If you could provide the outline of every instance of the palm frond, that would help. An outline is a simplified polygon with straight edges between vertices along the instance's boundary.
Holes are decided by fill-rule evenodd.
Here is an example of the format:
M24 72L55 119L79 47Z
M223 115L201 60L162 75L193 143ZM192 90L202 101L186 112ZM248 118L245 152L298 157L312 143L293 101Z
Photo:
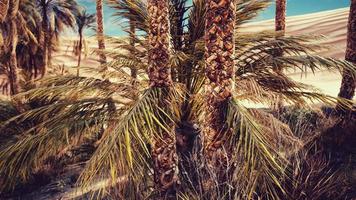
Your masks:
M139 183L144 177L148 175L151 170L150 157L150 145L154 137L160 137L159 133L162 131L172 134L172 126L168 124L177 122L180 117L180 104L184 96L181 91L173 88L166 91L163 89L153 88L145 91L141 97L120 117L116 121L112 121L108 124L107 132L99 145L97 150L89 161L79 180L79 184L85 187L94 180L109 177L114 183L120 175L127 175L130 180L135 180L134 183ZM164 108L157 108L158 102L163 100L166 105Z
M271 1L272 0L256 0L252 1L248 0L241 0L236 3L236 19L235 23L236 25L235 27L237 28L243 24L248 22L250 20L257 16L259 12L266 8L270 5Z
M235 135L230 139L231 145L235 146L234 158L237 165L235 172L236 179L236 190L239 191L240 198L251 199L254 195L258 194L257 189L262 195L267 194L271 198L278 199L278 194L284 191L279 178L286 175L285 167L287 163L286 156L286 152L281 152L280 148L285 145L295 144L293 146L298 147L298 140L292 136L292 134L289 128L281 123L270 115L266 115L260 112L248 110L235 100L230 100L227 116L227 122ZM271 123L277 129L270 129ZM289 147L283 147L284 151ZM278 130L278 132L273 132L273 130Z
M109 0L108 2L109 6L116 10L114 14L115 17L119 17L119 19L123 19L129 21L133 25L139 30L145 33L148 33L148 19L147 6L145 2L140 0Z

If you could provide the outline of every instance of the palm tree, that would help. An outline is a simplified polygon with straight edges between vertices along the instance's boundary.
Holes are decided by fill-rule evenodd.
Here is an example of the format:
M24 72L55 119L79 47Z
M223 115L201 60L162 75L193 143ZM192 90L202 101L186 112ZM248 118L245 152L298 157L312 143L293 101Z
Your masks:
M207 158L208 166L216 168L219 172L220 178L218 180L222 178L222 174L226 174L228 160L232 157L228 153L224 152L224 144L226 141L226 135L232 134L225 125L228 102L232 96L232 88L233 84L232 79L234 71L234 44L235 10L235 5L234 1L224 1L224 3L216 5L214 0L208 0L206 3L207 8L205 28L205 46L206 74L207 78L205 90L206 108L207 115L206 116L203 131L205 139L205 154Z
M36 37L36 32L38 29L38 23L41 19L39 18L38 14L35 9L33 2L26 0L20 0L20 2L15 1L9 2L10 9L7 14L6 21L1 23L0 22L0 27L2 34L2 38L7 41L3 44L9 44L3 46L2 50L0 53L3 59L1 64L0 69L3 73L7 74L9 80L8 85L10 85L10 93L15 94L18 92L19 84L19 79L18 69L22 69L26 73L30 73L34 65L27 58L35 52L38 46L38 37ZM15 6L15 8L11 8L11 7ZM30 68L28 64L31 64ZM27 59L27 61L23 60Z
M42 17L42 28L44 33L43 50L43 68L41 73L42 77L46 74L49 66L51 66L51 60L54 43L54 39L58 40L59 33L63 31L64 27L75 27L75 15L79 9L75 0L37 0L37 6Z
M84 10L80 10L76 16L76 21L77 31L79 35L78 54L79 52L78 57L77 72L77 76L79 76L79 73L81 61L81 56L83 41L83 31L87 28L92 28L95 21L95 14L89 14Z
M97 28L98 46L99 50L101 51L105 50L105 44L104 31L103 6L103 1L101 0L96 0L96 10ZM106 63L106 57L105 53L101 52L100 53L100 63L102 64Z
M169 44L169 5L167 0L149 0L148 3L149 23L148 44L149 45L148 52L148 74L150 82L150 86L154 88L161 88L168 90L174 85L171 77L171 73L169 59L170 55ZM167 131L163 131L160 137L154 140L152 150L152 157L154 165L154 180L156 188L159 192L159 198L163 199L168 196L169 197L174 196L176 191L176 186L178 179L178 158L176 152L176 144L175 135Z
M292 105L307 106L310 98L334 106L338 99L321 94L306 85L294 81L284 74L276 73L273 69L277 66L281 66L285 69L299 69L306 74L305 69L317 70L321 68L342 70L349 69L352 74L356 75L356 68L348 62L312 55L310 50L318 47L311 43L316 38L311 36L292 36L278 37L273 33L239 33L238 28L257 15L258 11L267 7L270 0L242 0L236 2L235 41L227 36L224 41L220 38L215 39L221 41L216 49L223 50L218 60L213 57L224 68L215 70L216 77L211 67L206 65L204 55L212 54L217 50L205 44L204 33L211 38L207 38L208 44L215 46L213 31L231 34L230 9L220 8L222 15L213 15L213 9L207 13L205 0L195 0L191 10L178 11L180 16L187 16L188 20L183 23L171 23L170 26L184 26L184 38L180 47L179 31L169 33L166 4L163 0L151 1L148 11L144 0L110 0L117 7L116 14L135 25L141 37L135 36L136 48L132 48L127 39L111 39L118 49L108 50L107 55L112 58L107 64L112 78L102 79L91 77L69 75L57 77L50 77L40 80L37 87L24 93L26 110L21 113L14 112L11 102L0 103L1 136L13 136L0 141L5 145L0 145L0 174L4 184L0 184L0 189L12 188L20 181L24 182L51 156L55 155L69 145L82 144L83 137L94 138L101 136L96 149L87 162L78 181L82 187L86 188L97 181L106 180L119 188L123 199L146 199L148 195L152 197L152 177L156 181L156 186L165 185L159 191L161 197L177 189L181 197L193 195L192 199L244 199L250 196L263 199L285 199L286 194L280 192L283 187L280 181L285 172L284 167L299 140L293 136L289 127L282 123L273 116L260 110L246 108L239 102L246 101L270 105L279 97ZM204 104L208 105L206 99L219 100L213 107L226 106L224 116L217 116L220 121L212 121L227 130L218 140L231 143L220 144L209 139L206 143L218 145L218 153L206 156L208 160L222 161L221 169L226 166L225 157L236 166L228 169L232 176L227 180L224 188L212 186L208 192L201 189L205 176L200 173L205 167L201 152L200 131L207 126L205 118L211 119L212 109L205 109ZM214 96L206 95L214 80L227 93L217 93L226 99L221 101ZM219 73L229 71L231 59L223 56L232 55L233 50L227 51L232 40L235 51L233 59L236 71L231 74ZM137 67L140 78L133 86L127 68ZM181 170L176 171L176 150L180 160L187 156L185 167L178 163ZM103 187L94 197L103 198L108 187ZM273 55L274 50L283 50L284 54L277 58ZM208 23L209 30L205 30L206 17L216 20ZM174 187L178 176L183 187ZM218 24L219 20L227 21L229 26ZM226 148L228 156L219 154ZM204 91L204 82L206 78L208 89ZM164 176L156 177L171 167ZM168 42L175 45L168 51ZM134 57L127 53L135 49ZM180 4L184 0L170 2ZM207 59L213 66L217 64ZM206 149L217 148L210 145ZM205 45L209 49L205 54ZM204 76L207 70L209 77ZM341 100L344 106L348 104ZM194 128L186 129L190 125ZM216 81L215 77L222 78Z
M18 42L17 22L18 12L20 0L9 1L9 7L8 12L9 12L7 16L9 20L9 33L8 33L10 57L9 66L9 74L11 93L13 95L18 93L19 91L18 66L17 68L17 57L16 50Z
M356 0L351 0L351 4L350 8L348 24L347 43L347 45L345 59L350 62L356 64L356 36L355 38L356 32ZM356 81L355 77L353 77L349 70L344 70L342 75L342 79L341 86L338 96L342 98L350 99L351 101L353 97L354 97L356 85ZM342 110L340 105L338 105L336 109L340 112Z

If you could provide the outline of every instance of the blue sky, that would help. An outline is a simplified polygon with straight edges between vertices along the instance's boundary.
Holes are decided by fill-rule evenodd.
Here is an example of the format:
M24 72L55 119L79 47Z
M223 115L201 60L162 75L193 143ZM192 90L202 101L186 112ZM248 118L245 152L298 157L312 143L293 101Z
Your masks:
M322 11L336 9L338 8L349 7L350 3L350 0L287 0L287 16L291 16L304 14ZM122 27L120 27L119 21L116 17L112 17L112 15L115 11L107 6L104 6L104 16L105 24L104 22L105 33L109 35L123 35ZM271 19L274 18L275 6L273 3L269 8L261 13L256 19L257 20ZM78 0L78 3L85 7L89 13L95 13L95 0Z

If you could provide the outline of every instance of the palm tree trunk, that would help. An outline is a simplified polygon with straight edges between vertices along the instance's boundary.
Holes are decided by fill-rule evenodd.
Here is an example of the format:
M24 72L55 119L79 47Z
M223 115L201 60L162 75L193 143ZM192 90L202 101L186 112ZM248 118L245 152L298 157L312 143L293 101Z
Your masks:
M5 19L8 11L9 5L9 0L2 0L0 3L0 22L3 22Z
M10 30L9 37L10 43L9 41L10 46L9 51L10 49L10 59L9 66L10 72L9 77L10 81L11 93L13 95L17 94L19 91L19 82L18 77L17 60L16 49L18 41L18 37L17 26L16 17L19 5L19 0L13 0L15 1L10 1L9 6L9 11L12 13L9 13L9 17L10 21L9 20L10 26Z
M52 65L52 58L53 42L53 31L50 27L48 31L48 37L49 35L48 40L47 47L48 49L48 53L47 57L48 55L47 62L47 68L44 75L46 75L46 74L48 70Z
M286 11L286 0L276 0L276 7L275 24L275 29L276 31L280 31L284 32L285 31L286 23L285 25Z
M281 32L283 37L285 35L286 23L285 24L286 12L286 0L276 0L276 5L275 24L275 31L277 32ZM277 57L281 57L283 54L283 52L279 50L277 50L274 52L274 56ZM283 67L279 66L274 70L278 73L282 73L282 68Z
M207 9L205 27L205 46L206 74L207 78L205 88L205 99L206 113L203 131L204 135L204 149L208 167L209 168L215 171L219 181L223 182L226 177L226 169L229 157L224 151L224 145L226 137L230 134L225 125L226 114L228 101L232 95L231 93L232 87L232 79L234 63L233 59L234 53L234 40L235 0L222 0L217 3L213 0L206 0L206 7Z
M168 0L148 0L149 26L149 31L148 40L149 44L148 61L148 72L151 87L157 87L165 89L169 89L172 85L171 73L169 65L169 18ZM176 138L171 134L163 131L160 138L155 138L153 142L152 153L155 186L159 194L158 200L159 199L175 198L176 192L176 187L178 179L178 160L176 152Z
M77 72L77 76L79 77L80 66L81 62L82 49L83 37L82 31L80 31L79 36L79 53L78 57Z
M356 64L356 0L351 0L351 4L350 8L348 24L347 45L345 59L350 62ZM343 72L341 86L338 96L342 98L345 98L350 100L353 99L353 98L355 94L356 80L352 78L351 74L348 70L344 70ZM343 110L342 109L340 104L338 104L336 108L339 111Z
M97 31L98 47L101 51L105 50L104 30L103 17L103 4L102 0L96 0L96 7ZM100 58L100 62L101 64L105 64L107 60L105 54L106 53L100 52L99 56Z
M44 77L47 72L48 64L48 53L49 37L49 29L47 11L46 2L43 0L41 0L42 12L42 29L44 33L44 41L42 45L43 45L43 65L41 73L41 77Z
M281 35L276 37L277 38L285 35L286 25L285 21L286 15L286 1L288 0L276 0L276 4L275 23L275 30L276 32L280 32ZM282 57L283 55L283 51L277 47L276 48L273 52L273 56L276 57ZM278 111L282 111L284 105L282 100L278 100L275 105ZM276 73L281 74L283 73L283 66L279 65L275 67L274 70Z

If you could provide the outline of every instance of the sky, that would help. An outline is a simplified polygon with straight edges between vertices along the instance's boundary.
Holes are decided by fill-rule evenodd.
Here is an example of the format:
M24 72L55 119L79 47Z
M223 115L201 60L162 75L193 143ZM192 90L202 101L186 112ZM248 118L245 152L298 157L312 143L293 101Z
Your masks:
M287 16L292 16L305 14L322 11L331 10L339 8L349 7L350 3L350 0L287 0ZM104 6L104 24L105 34L113 36L120 36L126 34L122 30L119 19L112 16L115 11L107 6ZM270 19L274 18L275 9L275 5L273 4L260 14L255 20L263 20ZM78 0L76 1L87 9L89 13L95 13L95 0ZM90 36L90 31L86 33ZM190 2L191 4L191 0L187 0Z

